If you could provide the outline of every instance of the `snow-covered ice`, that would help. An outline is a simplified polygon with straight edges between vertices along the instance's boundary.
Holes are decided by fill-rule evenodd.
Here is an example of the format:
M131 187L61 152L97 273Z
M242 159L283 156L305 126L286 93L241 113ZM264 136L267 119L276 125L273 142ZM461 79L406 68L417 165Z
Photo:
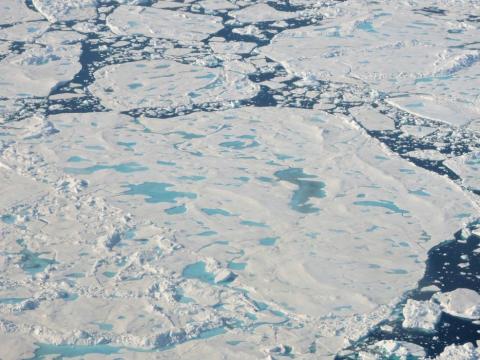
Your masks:
M276 359L280 358L311 359L476 359L479 355L472 342L480 317L479 231L480 71L480 4L473 0L352 1L114 0L2 0L0 6L0 359L94 358L103 359Z

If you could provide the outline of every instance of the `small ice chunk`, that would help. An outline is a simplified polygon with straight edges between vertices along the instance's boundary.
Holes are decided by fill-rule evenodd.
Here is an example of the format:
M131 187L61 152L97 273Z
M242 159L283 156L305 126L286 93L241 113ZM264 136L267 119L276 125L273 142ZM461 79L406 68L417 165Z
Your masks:
M53 23L61 21L76 20L88 20L96 17L96 0L84 0L80 1L76 0L33 0L33 4L38 11L47 18L47 20Z
M236 274L235 274L231 271L227 269L221 269L215 276L214 282L217 283L225 283L233 281L237 276Z
M440 291L440 288L438 286L431 284L433 285L426 286L421 288L420 291L423 292L436 292Z
M461 288L450 292L444 293L438 293L434 295L433 299L439 303L442 311L453 316L474 320L480 319L480 294L473 290Z
M465 228L461 230L461 239L465 240L468 239L468 238L471 234L470 230L467 228Z
M419 301L408 299L403 309L404 320L402 324L403 328L419 329L427 331L435 331L435 326L438 322L441 314L441 310L439 305L431 301Z

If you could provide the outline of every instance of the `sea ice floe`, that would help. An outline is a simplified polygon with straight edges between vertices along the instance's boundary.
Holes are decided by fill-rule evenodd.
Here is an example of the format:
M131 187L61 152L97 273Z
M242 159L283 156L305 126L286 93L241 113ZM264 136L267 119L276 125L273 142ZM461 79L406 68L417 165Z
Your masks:
M117 110L127 110L137 108L146 108L153 107L174 108L212 102L228 102L253 97L258 90L258 86L253 83L243 74L228 70L223 72L221 68L207 68L195 65L189 65L167 60L156 60L154 61L142 61L104 67L95 73L96 81L90 88L93 93L100 98L105 106Z
M3 24L15 23L25 21L30 21L43 19L41 15L32 10L27 7L25 1L21 0L2 0L0 7L0 23Z
M37 38L41 36L49 27L49 23L45 21L36 21L34 22L25 22L16 24L10 27L0 29L0 39L4 40L15 41L20 41L33 42Z
M248 54L257 46L256 43L250 42L220 42L210 42L210 45L214 52L218 54L232 55L233 54Z
M59 44L53 44L45 45L31 45L27 47L26 51L18 55L10 55L0 63L0 80L2 84L0 91L0 97L19 98L25 97L44 96L48 95L52 89L72 79L75 74L81 69L79 58L81 50L80 44L73 44L69 45Z
M442 311L453 316L474 320L480 319L480 294L473 290L461 288L449 292L443 293L437 293L433 296L433 300L439 303Z
M267 21L275 21L288 19L296 16L297 14L283 11L279 11L265 3L259 3L243 8L243 9L230 12L230 15L234 17L237 20L243 23L253 23Z
M444 163L456 173L461 176L463 184L467 187L474 190L480 190L480 152L472 152L462 156L449 158Z
M222 28L221 18L209 15L194 14L149 7L127 6L119 6L107 19L107 23L110 28L115 34L122 35L128 34L133 35L137 34L150 37L171 39L186 42L200 41L208 37Z
M286 304L298 312L315 318L332 314L336 320L377 309L409 288L424 272L421 262L431 244L422 235L425 230L435 239L449 237L462 222L452 215L469 209L468 200L446 180L416 169L415 173L405 173L402 169L411 167L406 161L391 156L388 161L377 156L385 151L344 118L313 110L294 110L266 108L259 114L252 107L221 112L195 113L170 120L141 117L136 123L114 113L80 114L67 118L61 115L51 117L62 136L43 146L53 150L38 150L58 166L73 167L68 161L72 156L81 156L93 163L116 164L133 161L149 169L141 172L119 172L112 169L80 174L99 195L105 196L108 201L142 219L175 227L178 232L177 240L186 250L195 249L203 256L215 256L221 267L197 272L191 266L186 274L193 285L199 276L208 280L197 286L213 286L217 270L226 268L234 253L244 254L234 262L249 262L243 270L225 270L221 282L235 272L234 287L256 290L251 295L269 303ZM153 276L153 266L137 263L114 277L139 281L139 276ZM189 256L175 264L179 275L188 266L201 260ZM128 248L137 241L124 240L111 249L114 253ZM432 196L420 198L407 189L426 188ZM173 207L185 206L180 214L166 217L163 211ZM220 209L233 216L208 215L204 209ZM452 207L444 208L437 202L446 196L451 197ZM206 229L214 230L213 237L194 236ZM115 150L82 151L86 145ZM199 302L201 297L196 290L184 293ZM370 201L383 207L354 205L360 201ZM180 177L203 176L202 181L184 181ZM127 151L120 143L135 143L134 151ZM318 211L300 211L307 203ZM207 244L228 239L228 245ZM374 225L380 225L376 232L367 232ZM76 139L66 147L63 139ZM246 176L252 179L247 182L236 180ZM160 164L168 157L170 166ZM331 254L343 254L338 261ZM318 233L315 237L308 235L313 231ZM392 262L403 265L391 267ZM113 270L106 267L100 272Z
M413 11L417 5L390 1L380 8L365 1L362 6L352 7L344 3L332 9L333 14L318 24L285 31L275 36L271 44L261 50L265 54L280 62L292 73L310 72L326 80L335 79L351 83L364 83L379 91L406 95L415 102L427 93L431 99L423 102L423 106L410 110L414 113L459 125L464 124L478 116L479 109L476 100L478 96L477 84L480 78L477 50L468 50L456 45L460 40L468 44L476 35L476 26L470 26L454 38L445 34L445 28L420 12Z
M220 11L229 9L233 9L237 8L237 5L227 0L201 0L200 2L199 0L199 5L206 10L207 13L215 11Z
M83 0L79 1L73 0L32 0L34 6L48 21L53 22L76 20L84 20L95 19L97 12L96 8L97 0Z
M171 359L284 357L330 359L341 349L354 347L378 324L393 337L398 328L386 324L398 310L398 303L423 274L428 250L454 233L478 213L478 202L468 190L478 190L476 145L480 110L477 2L456 0L357 2L298 0L287 2L206 0L181 2L140 0L2 0L0 6L0 214L0 344L0 358L92 357L159 358ZM442 294L439 288L428 288L437 293L428 301L408 300L403 308L403 331L432 337L441 312L470 321L479 321L478 294L465 288ZM362 358L425 358L425 352L419 346L399 341L380 341L356 354ZM447 346L440 358L477 359L478 351L471 344ZM477 249L460 257L459 272L470 272ZM455 173L448 178L436 175L443 160ZM472 229L454 244L465 245Z

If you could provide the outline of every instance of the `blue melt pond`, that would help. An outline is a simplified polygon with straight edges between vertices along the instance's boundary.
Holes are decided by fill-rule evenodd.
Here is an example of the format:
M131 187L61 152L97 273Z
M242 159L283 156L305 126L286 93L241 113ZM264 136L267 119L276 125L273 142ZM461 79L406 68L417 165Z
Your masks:
M176 132L167 133L167 135L174 134L180 135L183 139L187 139L188 140L192 139L196 139L205 137L205 135L196 134L183 131L174 131Z
M167 183L147 182L143 182L145 183L126 185L130 189L122 193L125 195L143 195L147 197L146 202L149 203L158 203L162 202L171 203L176 203L176 198L185 198L194 199L198 196L195 193L170 191L167 189L175 186Z
M259 227L266 228L269 226L262 222L257 222L249 220L244 220L239 223L242 225L255 227Z
M119 141L118 143L117 141L117 144L126 148L126 150L131 151L135 150L134 149L135 144L136 146L136 142L123 142Z
M217 215L227 216L231 216L233 215L229 212L225 210L216 208L202 208L201 211L210 216Z
M230 141L226 142L223 142L219 144L221 147L230 148L238 150L254 147L259 146L259 143L255 141L248 143L241 141Z
M121 173L129 173L148 170L148 167L143 166L135 162L130 162L117 165L96 165L84 168L65 168L65 172L71 174L91 174L98 171L111 169Z
M0 304L17 304L22 302L27 299L25 298L20 298L13 297L9 298L0 298Z
M39 257L44 253L39 253L33 252L25 248L20 252L21 258L20 263L20 267L26 272L32 275L37 274L35 273L41 272L49 265L54 264L58 264L58 262L52 259L47 259Z
M199 236L212 236L217 234L219 234L215 231L208 230L197 234Z
M166 161L162 161L158 160L157 163L157 164L167 166L174 166L177 164L174 162Z
M128 85L129 89L134 90L143 86L141 83L132 83Z
M376 32L376 31L373 26L372 22L368 21L361 21L357 26L357 28L364 31L374 33L372 32Z
M116 347L108 345L94 345L90 346L78 345L55 345L45 344L39 343L41 344L35 344L39 347L34 351L34 357L29 360L38 360L43 359L52 355L58 355L58 358L71 358L80 356L84 356L90 354L99 354L106 355L115 354L120 351L120 347Z
M211 273L206 271L205 262L201 261L200 261L193 264L188 265L184 268L182 272L182 276L189 279L197 279L204 282L213 284L214 282L214 275Z
M276 237L267 237L259 240L259 244L263 246L273 246L276 242L278 238Z
M353 203L354 205L372 207L380 207L385 208L393 212L394 213L398 213L403 215L409 213L409 211L401 209L391 201L384 200L374 201L370 201L367 200L363 201L357 201Z
M88 160L79 156L72 156L66 160L68 161L66 162L73 162L75 163L84 161L88 161Z
M290 202L290 206L294 210L305 214L318 212L320 210L307 202L312 198L323 198L326 196L325 185L322 181L308 180L305 179L314 178L316 176L305 174L301 168L289 168L289 169L277 171L274 174L279 180L289 182L299 187L294 192Z
M1 221L2 221L7 224L14 224L15 222L15 217L13 215L7 214L5 215L3 215L0 217Z

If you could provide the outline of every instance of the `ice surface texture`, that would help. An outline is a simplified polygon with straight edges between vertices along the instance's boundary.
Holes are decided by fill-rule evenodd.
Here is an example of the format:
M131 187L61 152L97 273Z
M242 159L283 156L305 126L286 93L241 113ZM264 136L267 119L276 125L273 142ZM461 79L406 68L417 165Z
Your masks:
M88 358L169 359L275 359L440 358L476 359L478 355L480 268L479 180L480 158L480 6L478 1L457 0L401 1L254 1L204 0L182 1L128 0L2 0L0 6L0 310L0 359Z

